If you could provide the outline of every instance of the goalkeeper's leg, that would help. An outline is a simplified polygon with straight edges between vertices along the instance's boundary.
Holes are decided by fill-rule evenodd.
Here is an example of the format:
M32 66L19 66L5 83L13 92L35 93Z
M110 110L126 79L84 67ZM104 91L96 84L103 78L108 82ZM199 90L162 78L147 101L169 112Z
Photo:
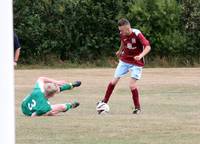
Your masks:
M58 113L65 112L71 109L73 109L79 106L81 104L79 102L75 101L73 103L59 104L51 105L52 110L48 113L51 115L57 115Z
M81 85L81 81L76 81L72 83L68 83L67 85L67 83L61 86L60 87L60 92L67 90L70 90L74 88L75 87L79 87Z

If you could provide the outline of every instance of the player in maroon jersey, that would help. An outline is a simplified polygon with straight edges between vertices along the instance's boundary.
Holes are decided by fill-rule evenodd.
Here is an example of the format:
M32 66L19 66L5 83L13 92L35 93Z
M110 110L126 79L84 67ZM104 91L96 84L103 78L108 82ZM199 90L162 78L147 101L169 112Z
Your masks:
M149 42L143 35L140 31L136 29L132 29L130 24L128 20L123 18L118 21L118 27L120 32L120 36L121 44L119 49L116 53L119 59L119 62L115 72L114 77L110 82L108 86L103 100L101 101L107 103L116 85L122 76L131 71L131 75L130 82L129 86L132 93L133 104L134 104L133 114L139 114L141 111L139 96L138 88L136 84L137 80L141 79L142 69L144 65L144 56L149 52L151 48Z

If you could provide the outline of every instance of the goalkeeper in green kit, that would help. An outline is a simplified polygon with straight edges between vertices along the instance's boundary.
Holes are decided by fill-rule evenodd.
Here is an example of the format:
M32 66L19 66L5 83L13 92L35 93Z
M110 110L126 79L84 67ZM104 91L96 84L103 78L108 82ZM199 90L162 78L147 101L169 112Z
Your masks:
M58 114L58 113L65 112L69 110L77 107L80 105L79 102L75 101L72 103L68 103L51 105L48 100L50 98L55 96L55 94L66 90L70 90L74 88L74 87L78 87L82 84L81 83L80 81L76 81L72 83L67 83L65 80L59 81L45 77L39 77L32 91L23 101L21 105L22 112L27 116L33 117L40 116L54 116Z

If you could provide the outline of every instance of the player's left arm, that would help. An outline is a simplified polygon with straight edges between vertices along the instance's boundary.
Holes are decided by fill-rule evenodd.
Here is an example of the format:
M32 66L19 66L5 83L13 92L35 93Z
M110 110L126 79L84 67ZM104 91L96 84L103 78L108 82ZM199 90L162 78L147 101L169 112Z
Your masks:
M151 48L149 41L145 38L143 34L140 32L138 35L138 37L144 48L143 52L139 54L139 55L134 57L136 61L137 60L140 60L141 59L150 52Z
M16 49L14 57L14 62L17 63L19 59L20 53L20 49L22 48L17 48L19 49Z
M17 64L18 58L19 60L21 46L19 42L19 40L16 34L14 32L14 48L15 52L14 57L14 63L15 67Z

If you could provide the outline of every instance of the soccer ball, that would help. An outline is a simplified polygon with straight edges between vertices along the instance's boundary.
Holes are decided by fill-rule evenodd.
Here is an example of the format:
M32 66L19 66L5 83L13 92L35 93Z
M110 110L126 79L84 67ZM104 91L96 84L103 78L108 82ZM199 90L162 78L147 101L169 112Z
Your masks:
M109 113L110 107L109 109L109 105L101 101L97 103L96 109L98 114L105 114Z

